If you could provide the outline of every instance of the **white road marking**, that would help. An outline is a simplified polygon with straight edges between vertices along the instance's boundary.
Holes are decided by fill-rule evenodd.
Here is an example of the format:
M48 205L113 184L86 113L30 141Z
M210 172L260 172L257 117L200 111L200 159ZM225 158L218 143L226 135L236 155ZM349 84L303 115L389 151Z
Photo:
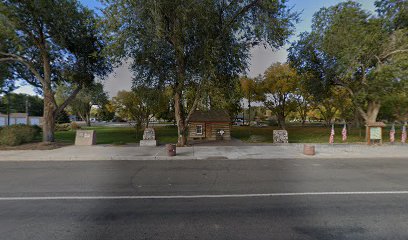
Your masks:
M241 198L264 197L270 197L293 196L315 196L338 195L399 195L408 194L408 191L360 191L356 192L310 192L288 193L275 193L253 194L235 194L213 195L178 195L170 196L172 195L144 196L129 195L127 196L38 196L16 197L0 197L0 201L20 201L43 200L109 200L132 199L186 199L209 198Z

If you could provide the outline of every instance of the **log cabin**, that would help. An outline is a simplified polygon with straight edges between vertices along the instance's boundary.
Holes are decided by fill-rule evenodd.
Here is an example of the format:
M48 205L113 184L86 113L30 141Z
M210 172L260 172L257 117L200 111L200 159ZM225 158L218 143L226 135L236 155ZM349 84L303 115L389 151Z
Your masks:
M195 111L191 116L189 121L188 130L188 140L191 141L201 140L205 141L226 140L231 140L231 119L227 111L221 110L212 110L208 111Z

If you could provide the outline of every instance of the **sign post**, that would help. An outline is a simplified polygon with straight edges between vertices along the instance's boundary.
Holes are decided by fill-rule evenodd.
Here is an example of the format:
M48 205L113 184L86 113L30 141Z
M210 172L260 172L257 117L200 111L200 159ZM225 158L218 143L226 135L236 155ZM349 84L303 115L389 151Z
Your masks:
M368 145L377 144L381 145L382 143L382 135L383 129L385 126L386 125L382 122L375 122L366 125L366 131L367 143Z

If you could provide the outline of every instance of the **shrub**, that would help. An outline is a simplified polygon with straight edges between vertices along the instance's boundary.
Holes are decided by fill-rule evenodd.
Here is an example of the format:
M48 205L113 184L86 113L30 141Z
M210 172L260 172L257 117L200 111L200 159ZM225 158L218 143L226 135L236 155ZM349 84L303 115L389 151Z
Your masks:
M40 126L36 125L31 125L32 128L36 130L35 131L39 132L38 133L38 134L42 132L42 128Z
M73 123L69 123L57 124L55 126L55 131L59 132L62 131L69 131L74 130L81 129L81 125L80 127L76 122L71 122Z
M55 131L70 131L71 129L71 124L67 123L62 123L64 124L56 124L55 127Z
M33 141L34 139L40 135L40 133L39 128L31 126L23 125L13 125L11 126L3 127L0 132L0 144L3 145L13 146L20 145L24 143L28 143Z
M81 129L81 127L75 122L71 122L70 126L72 131L73 130Z

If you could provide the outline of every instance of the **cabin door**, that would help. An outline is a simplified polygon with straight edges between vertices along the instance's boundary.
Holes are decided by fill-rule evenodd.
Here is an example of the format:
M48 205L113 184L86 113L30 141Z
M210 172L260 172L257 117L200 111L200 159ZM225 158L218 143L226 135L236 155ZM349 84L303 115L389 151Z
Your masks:
M212 125L210 124L206 124L205 127L205 135L206 139L207 139L211 138L212 132Z

